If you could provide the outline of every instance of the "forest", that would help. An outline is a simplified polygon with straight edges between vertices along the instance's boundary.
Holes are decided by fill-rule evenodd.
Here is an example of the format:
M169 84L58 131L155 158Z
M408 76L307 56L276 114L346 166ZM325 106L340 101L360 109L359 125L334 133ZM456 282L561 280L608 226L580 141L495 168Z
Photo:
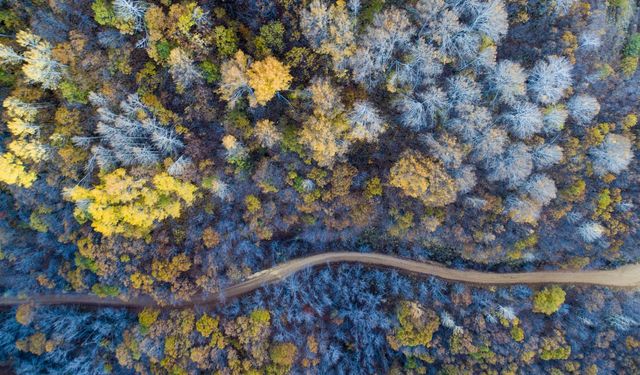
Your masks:
M96 375L100 374L241 375L327 374L488 375L640 375L640 286L625 288L565 283L478 285L354 262L321 264L227 299L225 291L295 259L339 251L388 255L421 263L434 262L455 271L511 273L611 270L640 263L640 124L640 10L634 0L0 0L0 374ZM30 297L77 295L115 302L99 305L38 303ZM125 306L126 301L149 301L143 306ZM217 303L190 303L215 296ZM4 299L17 299L25 303L1 304Z

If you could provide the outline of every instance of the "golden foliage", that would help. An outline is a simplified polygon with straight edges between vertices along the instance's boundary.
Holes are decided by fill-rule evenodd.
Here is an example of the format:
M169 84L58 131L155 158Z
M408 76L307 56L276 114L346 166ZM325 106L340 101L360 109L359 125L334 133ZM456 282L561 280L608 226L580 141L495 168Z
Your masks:
M176 280L181 273L189 270L192 264L190 258L184 254L180 254L173 257L170 261L166 261L154 259L152 263L152 276L158 280L166 282L172 282Z
M101 176L101 183L90 190L80 186L66 190L67 199L76 202L77 207L74 213L79 221L86 219L92 220L92 228L106 236L110 236L118 234L133 238L144 238L153 228L155 223L170 217L175 218L180 217L182 208L191 205L195 199L196 188L193 184L181 181L165 173L161 173L153 177L152 184L146 179L135 179L127 174L125 170L121 168Z
M0 181L9 184L16 185L27 188L31 187L31 186L37 177L35 173L27 171L23 163L12 153L6 153L1 155L0 156Z
M293 77L289 74L289 67L283 64L274 57L269 56L263 60L253 63L247 73L249 84L254 91L255 98L258 105L264 105L279 91L288 89Z
M405 151L390 170L390 184L401 189L407 196L420 199L425 205L433 207L444 206L455 201L457 192L455 183L451 176L448 175L441 163L414 151Z

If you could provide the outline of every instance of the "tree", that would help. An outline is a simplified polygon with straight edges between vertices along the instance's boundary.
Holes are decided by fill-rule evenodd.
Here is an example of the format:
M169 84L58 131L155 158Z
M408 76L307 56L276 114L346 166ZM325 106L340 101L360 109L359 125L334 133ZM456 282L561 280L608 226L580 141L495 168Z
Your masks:
M553 105L544 109L543 112L544 133L549 134L554 134L560 131L564 128L565 122L568 117L568 112L564 106L565 105Z
M230 59L222 63L220 71L222 78L217 91L224 100L228 101L229 106L233 108L239 99L246 93L250 92L249 81L247 74L247 70L250 62L248 57L239 49L235 54L233 59Z
M564 57L552 56L548 56L546 61L542 60L538 61L532 70L529 76L529 88L533 95L534 100L542 104L556 104L564 95L566 90L572 86L572 67L569 61Z
M488 164L489 172L487 178L491 181L505 181L511 189L520 186L527 178L531 174L533 167L532 157L528 146L522 143L517 143L510 146L504 154L500 157L492 160L488 160Z
M540 291L535 294L533 300L533 311L550 315L557 311L561 306L564 303L566 294L564 290L557 286L553 286L551 287L547 287Z
M218 330L219 318L214 318L205 313L198 320L195 325L196 329L201 335L205 337L209 337L213 332Z
M557 164L561 162L563 158L563 150L561 146L554 144L542 144L534 148L532 153L533 157L533 162L537 169L545 169Z
M214 28L214 37L216 46L219 54L224 57L233 56L238 50L238 45L237 47L238 39L236 33L232 28L228 28L224 26L220 25Z
M526 94L525 86L526 76L521 66L517 63L507 60L501 60L496 66L495 68L488 78L490 87L496 95L498 99L507 104L515 104Z
M177 92L182 93L194 84L202 79L202 74L198 69L189 55L181 48L174 48L171 52L169 58L170 72L177 87Z
M270 357L273 363L279 366L282 366L286 368L290 368L295 361L296 356L297 352L297 347L292 343L281 343L274 346L270 349Z
M300 133L300 142L311 150L311 155L313 159L317 161L319 166L331 166L337 157L344 155L347 151L349 146L349 142L341 137L339 129L331 119L321 115L319 116L310 116L304 124L303 128Z
M260 143L263 147L272 148L281 141L282 135L275 126L273 122L267 119L263 119L256 122L255 130L255 134Z
M590 221L583 224L578 228L578 232L585 242L591 243L603 237L605 233L605 228L601 224L591 221Z
M110 173L102 175L100 179L101 183L90 190L80 186L65 190L65 198L76 203L74 214L80 223L92 219L92 227L97 231L106 236L121 235L132 238L143 238L149 234L156 222L169 218L180 218L182 208L190 206L194 201L197 188L192 184L178 180L165 173L156 174L151 181L143 178L135 179L127 174L124 169L117 169Z
M608 173L618 174L627 169L634 155L632 149L631 141L626 137L622 135L609 133L602 144L589 150L589 153L593 161L593 167L594 171L598 176L602 176Z
M29 188L37 178L36 172L28 171L22 162L12 153L8 152L0 155L0 181L7 184L16 185L26 188Z
M397 318L399 326L394 329L393 335L389 335L387 338L391 347L396 350L402 347L409 347L422 346L426 348L430 347L433 335L440 326L440 320L437 314L432 310L424 307L413 301L401 301L397 310Z
M594 97L587 95L574 95L568 103L568 108L571 115L578 125L585 125L589 123L598 114L600 110L600 106L598 102Z
M313 114L306 119L299 134L299 142L311 151L311 157L321 166L332 166L336 159L345 154L350 146L349 135L349 124L344 112L344 108L340 101L340 93L327 78L316 78L308 90L311 95L313 107Z
M19 31L16 35L16 42L26 49L21 56L10 47L4 45L0 45L0 64L5 64L12 65L22 63L22 71L29 82L39 83L46 89L56 89L62 78L66 67L52 58L52 48L49 42L32 33L25 31Z
M355 103L353 108L348 117L351 127L351 138L362 141L371 142L377 142L378 138L386 129L386 125L377 108L367 101L359 101Z
M390 185L399 188L409 197L420 199L427 206L435 207L447 205L455 201L457 192L457 187L454 180L447 173L440 162L425 156L415 151L406 151L401 154L400 158L392 167L390 171Z
M502 116L504 120L509 126L509 129L513 135L520 139L526 139L541 131L543 127L543 121L542 114L536 105L531 103L523 102L514 105L513 110Z
M281 52L284 46L284 31L285 33L284 25L280 22L271 22L260 27L259 34L254 41L258 53L263 56L270 54L270 50L276 53Z
M537 174L530 177L530 178L524 186L525 190L532 199L541 204L544 205L548 204L550 201L556 198L557 190L554 180L553 180L544 174Z
M248 80L249 84L254 91L256 101L258 105L264 105L279 91L288 89L293 77L289 73L289 68L273 57L269 56L263 60L253 63L247 73Z

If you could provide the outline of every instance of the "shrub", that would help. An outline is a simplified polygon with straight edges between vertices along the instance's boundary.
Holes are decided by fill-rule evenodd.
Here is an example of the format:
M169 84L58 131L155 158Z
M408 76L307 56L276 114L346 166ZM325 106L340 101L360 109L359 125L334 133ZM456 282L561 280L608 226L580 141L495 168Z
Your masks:
M631 35L628 40L623 50L623 53L625 57L640 57L640 33L636 33L632 35Z

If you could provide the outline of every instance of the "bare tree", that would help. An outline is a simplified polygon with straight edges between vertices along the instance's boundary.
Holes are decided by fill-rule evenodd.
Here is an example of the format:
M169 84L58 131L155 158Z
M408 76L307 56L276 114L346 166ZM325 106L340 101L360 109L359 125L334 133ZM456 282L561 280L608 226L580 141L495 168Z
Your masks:
M544 174L537 174L530 177L526 184L524 185L524 189L529 196L534 200L538 202L543 205L547 204L552 200L556 198L557 190L554 180L553 180Z
M404 96L397 100L395 104L400 114L400 120L401 124L416 131L434 126L436 117L446 114L448 103L446 96L443 90L438 87L432 87L426 91L421 92L414 96Z
M593 168L595 173L600 176L610 173L618 174L627 169L633 157L631 141L625 136L611 133L607 135L603 143L589 151L593 161Z
M594 97L587 95L574 95L568 103L568 108L572 118L580 125L585 125L591 122L600 111L600 106L598 102Z
M463 104L456 106L451 119L443 123L446 128L451 131L460 136L465 142L472 143L479 139L483 132L492 124L493 120L491 114L486 107L467 104Z
M447 95L453 107L454 106L460 104L476 104L481 98L481 92L479 87L473 79L462 75L456 75L447 79Z
M502 181L506 182L508 187L512 188L516 188L524 183L533 170L533 163L531 154L528 146L523 143L517 143L511 145L501 157L494 159L488 160L488 166L489 172L487 177L489 181Z
M557 164L561 162L563 158L563 149L559 145L553 144L541 144L543 145L536 146L533 150L533 160L536 168L541 169L545 169Z
M540 215L543 206L538 202L528 198L514 196L510 196L506 202L506 212L513 221L517 223L524 224L537 225Z
M304 35L309 42L312 48L316 49L320 48L322 42L327 38L328 34L329 14L328 7L323 0L314 0L309 5L309 6L301 11L300 22L300 26Z
M470 28L491 38L493 41L498 42L506 35L509 27L508 20L508 16L505 7L504 2L500 0L489 0L487 1L468 1L464 2L471 13Z
M511 133L519 139L526 139L541 131L543 127L543 119L542 114L536 105L526 102L518 103L513 106L513 110L503 115L503 119L507 124Z
M503 153L509 142L507 133L502 128L494 127L484 132L477 138L477 142L474 143L473 154L474 159L478 161L490 160L497 157Z
M202 75L189 55L180 48L174 48L171 52L169 58L170 72L177 87L179 92L183 92L202 79Z
M563 105L552 105L543 111L544 116L543 119L544 127L543 131L547 134L553 134L558 132L562 130L568 117L568 112Z
M496 95L499 100L507 104L516 104L525 94L525 84L526 76L521 66L517 63L507 60L501 60L496 66L494 70L488 77L490 88Z
M385 131L385 123L379 112L372 104L367 101L359 101L354 104L353 110L349 113L348 118L352 128L351 131L351 136L355 139L370 142L377 142L379 135Z
M578 232L585 242L591 243L603 237L605 233L605 228L597 222L590 221L583 224L578 228Z
M542 104L553 104L559 101L564 95L566 90L572 86L572 67L569 61L565 57L552 56L548 56L546 61L542 60L538 61L532 70L529 77L529 88L532 94L533 99Z
M120 113L115 113L110 107L110 103L102 96L92 93L88 96L93 105L99 106L96 111L99 116L99 121L96 126L96 137L74 137L73 141L76 145L92 150L92 159L89 165L89 172L93 165L97 165L103 170L109 170L120 165L128 166L137 164L150 165L158 163L163 157L176 155L179 150L183 148L183 143L171 128L159 124L149 109L141 102L136 94L130 95L119 104Z
M469 165L465 165L453 172L453 176L458 187L458 192L462 194L466 193L471 192L477 183L477 177L475 171L475 167Z

